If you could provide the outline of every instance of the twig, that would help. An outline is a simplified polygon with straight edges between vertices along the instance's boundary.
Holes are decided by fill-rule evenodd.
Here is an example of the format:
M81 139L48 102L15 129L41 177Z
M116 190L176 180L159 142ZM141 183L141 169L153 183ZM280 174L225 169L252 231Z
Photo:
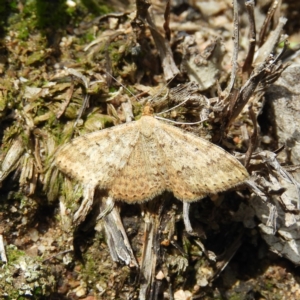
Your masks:
M75 250L72 249L67 250L63 251L62 251L50 257L45 259L44 261L43 259L43 263L44 263L52 259L53 258L57 257L57 256L66 254L71 252Z
M231 107L228 113L230 114L226 117L227 120L225 121L224 128L227 128L236 117L237 117L248 102L250 98L253 94L256 88L262 79L265 75L265 71L266 67L265 64L261 64L253 71L251 76L240 90L239 93Z
M110 55L109 48L115 38L119 36L124 33L120 31L116 31L114 34L109 37L105 44L105 61L106 73L111 74L113 74L112 62L111 61ZM107 78L106 76L106 81L109 88L110 86L111 88L113 76L108 76Z
M154 292L151 288L154 283L155 269L158 259L156 251L157 245L156 247L157 240L156 236L158 233L159 221L160 219L158 215L155 215L148 211L149 206L145 205L145 222L144 237L142 255L140 271L140 286L139 299L144 300L153 298L149 296Z
M258 129L256 116L252 108L252 105L250 105L249 108L249 115L253 124L253 132L250 139L250 143L247 151L245 155L245 162L244 164L246 168L248 167L251 157L251 156L257 145L258 137Z
M238 8L238 4L237 0L233 0L233 7L234 23L233 21L234 27L233 34L234 46L232 60L232 66L230 82L227 88L226 87L227 93L227 97L229 96L234 85L238 66L237 62L238 60L239 40L239 21Z
M269 24L276 10L278 5L278 1L276 0L272 3L274 4L270 7L261 29L260 33L259 34L258 46L260 47L263 45L267 31L268 27L269 29Z
M276 6L275 11L273 17L273 21L275 25L277 25L279 21L281 14L281 10L282 0L276 0L277 4L277 8Z
M168 80L176 76L180 72L175 63L173 56L172 50L170 46L169 41L160 34L150 16L148 9L150 6L150 1L146 0L137 0L136 3L137 11L135 19L131 23L133 28L136 33L138 40L141 40L142 35L145 33L145 25L148 25L152 36L160 57L165 79Z
M266 60L270 55L273 51L274 48L278 42L284 25L286 24L287 20L286 18L282 17L281 17L278 24L277 24L276 28L271 34L268 38L266 42L262 45L256 53L254 63L258 64Z
M171 39L171 31L169 26L170 20L170 13L171 5L170 0L168 0L166 4L166 8L164 13L164 17L165 21L163 25L163 27L165 31L165 37L169 42Z
M244 72L242 73L248 73L248 77L249 76L252 70L251 68L255 51L256 39L256 29L254 15L254 4L255 6L254 0L250 0L245 3L248 14L250 26L250 35L249 40L250 42L247 56L244 63L242 71Z

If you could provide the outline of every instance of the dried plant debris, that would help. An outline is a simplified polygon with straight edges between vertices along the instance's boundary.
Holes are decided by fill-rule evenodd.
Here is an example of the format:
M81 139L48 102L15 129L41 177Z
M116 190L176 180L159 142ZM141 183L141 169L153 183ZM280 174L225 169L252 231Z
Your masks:
M141 46L144 44L145 32L146 26L148 26L155 43L158 52L159 52L161 63L164 73L165 80L169 80L176 76L180 72L175 63L170 45L167 33L165 39L157 29L149 13L148 9L150 5L150 2L146 0L137 0L136 4L137 10L136 15L134 19L131 24L136 32L137 41L139 42ZM165 20L164 27L165 31L169 31L168 24L168 20L170 12L168 9L164 12Z
M216 84L217 81L220 76L220 71L222 68L223 53L224 51L220 38L215 39L213 42L204 49L203 53L199 53L199 46L195 42L194 37L188 36L184 39L182 46L184 53L182 65L183 69L187 73L188 77L191 82L197 82L199 86L199 91L204 91Z
M274 153L267 151L262 151L252 156L253 161L252 165L256 170L253 175L253 181L248 181L249 185L253 190L253 194L250 199L250 206L252 210L241 205L236 216L239 220L244 222L245 227L252 228L256 225L253 218L257 217L260 221L259 227L266 242L270 245L270 249L282 256L286 257L294 263L298 265L300 261L298 239L297 235L295 235L295 228L298 228L299 224L300 185L289 172L279 164Z
M0 218L1 296L9 299L57 297L72 299L186 299L201 297L207 299L238 297L244 299L252 293L272 299L268 286L283 298L290 292L297 299L297 292L278 290L277 283L289 284L298 290L291 266L299 264L298 226L299 220L299 181L298 84L299 66L287 63L289 56L288 36L283 34L289 19L282 16L281 1L272 1L271 7L262 7L260 3L233 1L233 7L223 1L208 1L196 3L149 1L138 0L126 7L123 3L115 7L95 4L92 12L86 1L60 1L53 9L54 22L48 19L47 7L37 1L19 1L18 6L8 5L3 16L3 44L0 50L0 114L1 128L0 177L1 187ZM268 251L262 252L260 237L265 241L269 249L292 262L285 270L284 280L276 275L283 273L277 256L270 261ZM265 274L238 272L240 261L247 263L253 256L255 269L267 270ZM269 268L259 266L255 250L268 261ZM152 104L156 116L141 116L149 111L148 103ZM246 185L236 187L246 180Z

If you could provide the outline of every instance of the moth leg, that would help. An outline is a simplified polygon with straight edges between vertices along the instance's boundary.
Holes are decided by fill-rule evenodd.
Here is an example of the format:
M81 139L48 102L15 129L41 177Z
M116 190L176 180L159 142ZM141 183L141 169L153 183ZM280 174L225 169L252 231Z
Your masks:
M88 184L84 186L84 198L79 208L74 215L73 220L74 224L78 225L84 221L93 203L96 186L94 185Z
M197 237L201 237L201 235L196 228L196 232L192 227L189 215L190 206L190 202L187 202L183 201L183 219L186 231L191 236Z
M189 215L190 203L188 202L183 202L183 219L185 227L186 230L188 234L193 235L194 232L190 221Z
M113 198L111 197L103 197L101 201L100 199L102 205L101 206L101 211L97 217L96 221L98 221L104 218L111 213L114 208L115 204L115 202Z

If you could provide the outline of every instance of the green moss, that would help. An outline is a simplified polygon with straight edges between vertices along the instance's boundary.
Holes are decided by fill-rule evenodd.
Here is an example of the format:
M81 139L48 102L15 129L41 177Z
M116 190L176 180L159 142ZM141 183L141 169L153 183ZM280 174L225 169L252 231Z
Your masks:
M36 27L36 17L35 12L34 14L35 8L34 1L30 0L32 1L26 1L24 8L21 13L13 15L10 21L10 23L14 26L14 30L18 33L18 38L22 40L27 40L29 37L34 31Z
M28 0L23 3L23 9L18 13L11 16L10 23L14 25L14 29L18 34L18 38L22 40L28 40L31 35L39 30L50 39L54 36L50 32L56 32L60 29L64 29L67 25L73 22L76 23L77 16L76 11L76 7L70 7L66 5L66 1L64 0L47 1L43 0ZM9 12L17 9L17 1L10 1L10 6L5 8L6 17L7 16L11 15ZM0 17L1 15L1 9L0 10ZM1 7L1 1L0 6Z
M5 0L0 0L0 36L2 36L5 34L7 25L7 21L12 12L16 11L17 5L18 0L13 0L9 1Z
M265 289L271 291L274 289L274 283L270 281L266 281L268 282L265 282Z
M65 0L48 1L42 0L36 0L36 5L35 9L37 16L37 24L39 28L44 29L50 28L55 29L61 28L66 26L66 24L68 24L70 17L68 14L66 2Z
M25 255L25 252L18 249L16 246L12 245L8 245L6 249L6 252L9 263L12 264L18 260Z
M89 12L96 16L97 16L109 13L113 11L112 7L109 6L107 2L108 1L94 0L81 0L82 4L89 10Z
M86 32L88 33L84 34L81 40L81 41L83 45L87 43L89 43L95 40L95 36L93 32Z
M243 297L245 297L244 293L243 295L237 294L233 295L232 295L227 299L232 300L241 300L246 299Z
M3 96L3 93L2 95L0 91L0 115L1 117L1 113L6 109L8 100L7 98Z
M133 110L132 108L134 116L138 116L137 117L136 119L140 118L142 114L143 110L143 105L141 103L135 102L131 105L133 106Z
M42 62L47 55L44 50L43 52L42 50L40 51L35 52L28 56L26 62L24 63L28 66L33 64L37 62Z
M113 125L114 118L110 116L102 114L96 112L89 115L84 125L85 128L89 131L93 131L102 129Z

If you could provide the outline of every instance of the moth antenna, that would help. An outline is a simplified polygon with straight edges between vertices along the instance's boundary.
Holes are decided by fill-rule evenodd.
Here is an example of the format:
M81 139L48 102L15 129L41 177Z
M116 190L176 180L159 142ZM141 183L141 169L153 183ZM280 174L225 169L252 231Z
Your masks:
M185 100L179 104L167 110L156 114L155 117L157 119L164 120L174 124L181 125L193 125L200 124L206 121L207 121L207 119L201 120L197 122L186 123L184 122L179 122L156 116L167 112L168 112L176 108L181 106L189 100L187 99ZM138 100L136 96L124 85L116 79L113 75L108 72L105 73L110 76L116 82L125 89L137 100ZM170 82L176 77L171 78L169 81L153 98L153 99L158 96L161 92L163 88L164 88L171 83Z
M74 129L77 125L83 114L86 108L88 107L89 103L90 95L86 94L85 94L83 103L81 107L75 122L74 122L73 126L73 130L75 130ZM71 137L72 135L73 137L73 132L72 133Z
M187 99L182 102L173 107L162 112L156 114L158 115L168 112L176 108L181 106L189 100Z
M152 97L152 101L153 100L161 94L163 89L169 85L173 80L176 76L172 77L163 87L161 87L160 91L159 91Z
M156 114L157 115L159 115L170 111L176 108L181 106L186 103L189 99L187 99L185 100L171 108L164 111ZM208 102L208 99L204 96L207 102Z
M128 92L137 100L139 99L127 88L127 87L116 79L113 75L106 71L107 76L108 75L116 82L121 86Z
M196 122L190 122L192 123L186 122L179 122L168 119L162 117L154 116L157 119L166 121L179 125L194 125L202 123L208 120L208 119L201 120Z

